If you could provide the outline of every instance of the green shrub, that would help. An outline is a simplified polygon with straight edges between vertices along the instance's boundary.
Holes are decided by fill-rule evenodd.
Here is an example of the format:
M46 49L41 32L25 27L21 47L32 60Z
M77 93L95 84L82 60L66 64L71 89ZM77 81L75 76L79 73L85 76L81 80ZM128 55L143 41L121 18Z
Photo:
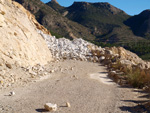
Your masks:
M50 31L51 35L56 37L57 38L62 38L62 36L57 33L56 33L52 31Z

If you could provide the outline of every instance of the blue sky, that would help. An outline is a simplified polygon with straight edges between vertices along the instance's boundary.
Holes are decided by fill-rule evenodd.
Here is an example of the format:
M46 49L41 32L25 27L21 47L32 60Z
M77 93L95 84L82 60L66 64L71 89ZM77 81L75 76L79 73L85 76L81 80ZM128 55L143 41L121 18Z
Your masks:
M63 6L67 7L73 4L74 1L78 1L93 2L107 2L116 7L121 9L127 13L127 14L131 15L135 15L141 13L143 10L150 9L150 0L57 0L58 3ZM43 1L45 3L50 1L52 0L40 0Z

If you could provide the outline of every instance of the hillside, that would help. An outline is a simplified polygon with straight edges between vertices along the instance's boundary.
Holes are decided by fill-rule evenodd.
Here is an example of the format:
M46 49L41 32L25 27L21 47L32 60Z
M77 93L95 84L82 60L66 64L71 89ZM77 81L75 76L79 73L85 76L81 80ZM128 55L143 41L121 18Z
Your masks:
M142 12L138 15L134 15L136 16L131 17L127 20L126 20L125 24L129 26L130 26L133 31L135 35L145 37L143 38L150 39L150 10L146 10Z
M69 20L65 17L64 17L60 14L39 0L15 0L20 3L27 9L36 16L37 21L46 27L52 34L59 38L60 37L66 37L70 39L76 38L77 37L81 37L87 40L91 40L95 39L95 36L89 33L91 32L85 27L75 22Z
M78 2L74 2L74 4L67 8L64 9L69 12L68 13L66 16L66 17L83 25L89 28L94 32L92 33L98 36L98 35L107 34L107 33L112 31L114 27L121 27L122 24L124 20L126 20L129 16L122 11L114 7L107 3L96 3Z
M98 44L98 42L112 43L125 43L134 42L142 39L143 40L141 37L135 36L129 28L129 27L124 24L124 21L131 17L128 15L123 11L113 6L108 3L97 3L79 2L74 2L70 7L66 7L66 8L59 5L56 0L48 2L47 5L54 9L56 11L60 13L64 16L68 18L68 19L76 22L90 29L92 35L96 36L96 40L93 42L97 42L95 43Z
M18 65L23 67L28 66L32 66L40 63L42 65L47 64L47 62L52 60L51 52L49 50L43 38L38 34L37 30L40 30L47 34L50 34L46 29L37 22L32 14L19 4L16 2L9 0L4 0L0 2L0 39L1 37L0 44L0 61L1 67L3 64L10 65Z

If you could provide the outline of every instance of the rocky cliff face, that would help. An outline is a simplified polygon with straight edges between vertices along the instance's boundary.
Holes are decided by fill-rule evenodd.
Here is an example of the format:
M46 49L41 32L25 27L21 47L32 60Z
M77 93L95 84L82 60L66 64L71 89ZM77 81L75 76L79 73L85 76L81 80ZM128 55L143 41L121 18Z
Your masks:
M0 44L0 63L2 64L6 63L13 64L18 64L21 66L26 66L38 64L42 64L43 65L52 60L52 57L50 52L43 38L39 35L37 31L38 29L46 33L46 34L50 34L47 30L36 21L33 15L32 15L18 3L11 0L0 0L0 39L1 37Z

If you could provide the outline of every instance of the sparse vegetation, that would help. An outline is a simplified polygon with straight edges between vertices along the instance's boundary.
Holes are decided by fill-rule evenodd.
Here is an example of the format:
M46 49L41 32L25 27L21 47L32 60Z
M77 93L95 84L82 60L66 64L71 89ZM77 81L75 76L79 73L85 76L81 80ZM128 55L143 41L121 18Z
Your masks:
M124 44L124 46L123 47L135 53L140 56L143 60L149 60L150 58L150 41L142 41L140 42L133 42L135 43L131 42L133 43L128 43Z
M62 38L62 36L52 31L50 31L51 35L56 37L57 38Z
M125 73L121 75L118 76L122 76L125 81L126 79L126 83L130 85L135 88L144 88L144 87L148 90L150 91L150 77L149 70L144 69L140 69L139 67L133 69L132 67L131 69L127 68L126 69ZM117 64L119 65L116 65L112 66L113 68L118 69L119 67L120 66L121 68L121 65Z
M146 77L143 75L141 75L141 71L139 70L135 70L137 71L129 71L127 75L127 79L129 83L130 84L134 87L141 88L145 86Z

